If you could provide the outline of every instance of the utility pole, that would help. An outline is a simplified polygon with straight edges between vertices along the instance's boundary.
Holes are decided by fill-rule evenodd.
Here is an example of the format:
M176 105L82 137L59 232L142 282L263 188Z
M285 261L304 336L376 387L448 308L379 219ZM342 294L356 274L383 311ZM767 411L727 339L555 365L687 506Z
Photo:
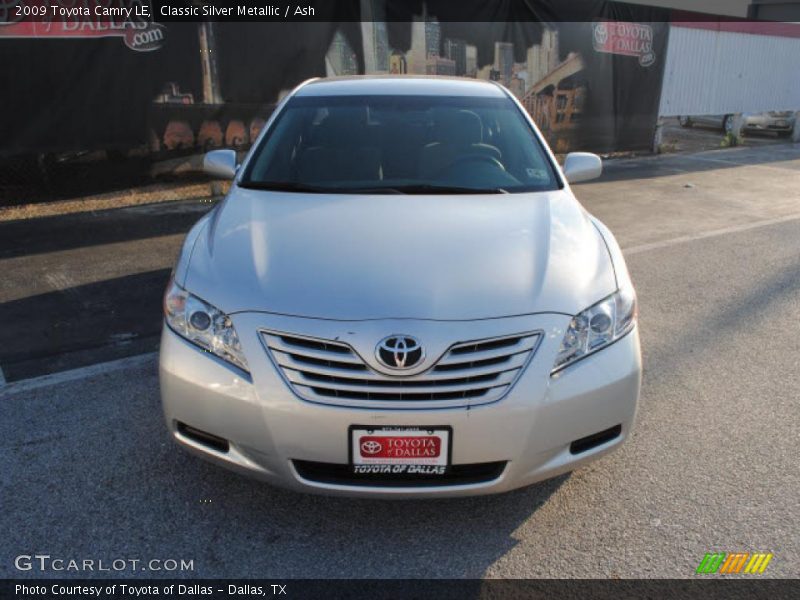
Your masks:
M206 104L221 104L223 100L220 92L217 65L216 43L215 39L213 22L203 22L198 26L202 79L202 101Z

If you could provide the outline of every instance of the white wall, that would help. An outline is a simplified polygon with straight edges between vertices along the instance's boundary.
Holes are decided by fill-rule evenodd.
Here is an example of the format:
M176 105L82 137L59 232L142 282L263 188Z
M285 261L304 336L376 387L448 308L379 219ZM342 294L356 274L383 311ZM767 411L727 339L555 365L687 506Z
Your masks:
M760 112L770 110L800 110L800 38L762 35L687 28L674 23L671 26L660 109L660 116L728 114L742 112Z
M641 4L649 6L654 6L719 15L739 17L746 17L751 0L625 0L626 2L634 4Z

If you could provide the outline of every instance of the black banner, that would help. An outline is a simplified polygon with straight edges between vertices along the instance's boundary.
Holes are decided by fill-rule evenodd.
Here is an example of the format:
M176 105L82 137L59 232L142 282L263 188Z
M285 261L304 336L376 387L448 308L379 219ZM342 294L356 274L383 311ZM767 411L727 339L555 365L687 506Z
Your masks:
M454 600L503 600L530 599L553 600L581 598L595 600L657 599L662 600L684 599L725 600L777 600L795 598L798 590L798 580L725 579L679 580L660 579L650 580L455 580L428 579L360 580L345 579L323 580L140 580L129 579L108 580L6 580L0 586L2 598L23 600L42 599L72 600L126 598L202 598L210 600L225 600L259 598L298 600L378 600L382 599L405 600L419 599Z
M361 1L326 2L313 19L261 22L255 17L245 22L192 22L176 17L152 20L136 15L115 17L86 15L14 18L13 8L6 7L6 24L0 26L0 46L5 60L0 79L4 102L0 122L3 138L0 156L104 150L124 154L136 149L157 157L177 151L203 151L219 146L248 147L281 95L306 79L319 76L385 73L462 76L496 80L510 89L533 116L557 152L582 149L600 151L649 149L655 127L668 32L668 11L611 2L496 1L466 0L462 2L382 0ZM63 6L142 8L139 0L102 1L64 2ZM40 0L49 6L61 0Z

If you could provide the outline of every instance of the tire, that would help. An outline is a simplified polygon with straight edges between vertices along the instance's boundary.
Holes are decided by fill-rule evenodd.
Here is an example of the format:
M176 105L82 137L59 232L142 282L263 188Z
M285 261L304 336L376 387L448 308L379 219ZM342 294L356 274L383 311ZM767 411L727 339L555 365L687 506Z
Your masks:
M725 115L723 119L722 128L725 134L733 133L733 126L734 124L733 119L733 115Z
M691 118L687 116L678 116L678 120L681 127L686 128L690 128L693 126L693 122Z

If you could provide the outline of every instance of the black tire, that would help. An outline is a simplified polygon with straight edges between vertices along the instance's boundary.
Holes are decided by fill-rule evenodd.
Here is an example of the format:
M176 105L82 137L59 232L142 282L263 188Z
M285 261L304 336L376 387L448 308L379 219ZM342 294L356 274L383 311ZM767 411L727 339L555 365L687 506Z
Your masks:
M691 118L688 116L678 116L678 121L681 127L686 128L690 128L693 126L693 122Z
M722 126L723 133L727 134L729 133L733 133L733 115L725 115L723 119Z

